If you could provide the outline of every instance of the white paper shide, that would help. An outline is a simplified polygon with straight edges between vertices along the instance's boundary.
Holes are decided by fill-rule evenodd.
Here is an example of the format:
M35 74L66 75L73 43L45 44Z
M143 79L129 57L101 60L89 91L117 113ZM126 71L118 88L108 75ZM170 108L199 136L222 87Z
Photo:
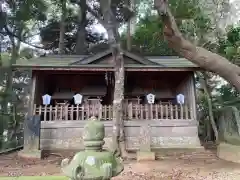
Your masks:
M83 96L81 94L77 94L73 96L74 100L74 103L77 104L77 105L82 103Z
M177 99L177 103L181 105L183 105L185 101L185 96L182 94L178 94L176 98Z
M154 104L155 100L155 95L151 93L146 96L148 104L149 103L150 104Z
M51 96L47 94L46 94L42 96L43 104L44 105L49 105L51 101Z

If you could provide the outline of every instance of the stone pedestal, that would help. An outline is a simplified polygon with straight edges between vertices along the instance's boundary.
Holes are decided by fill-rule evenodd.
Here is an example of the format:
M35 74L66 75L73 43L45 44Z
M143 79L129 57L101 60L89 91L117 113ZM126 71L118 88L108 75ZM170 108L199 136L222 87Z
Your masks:
M226 143L220 143L217 148L217 156L221 159L232 162L236 163L240 163L240 146L233 145Z
M140 132L140 136L139 140L140 148L138 152L137 153L137 161L151 161L155 160L155 152L152 152L151 149L151 137L150 133L151 131L151 127L147 122L143 124L142 125Z
M32 150L23 150L18 152L18 156L21 158L28 159L42 159L43 155L42 156L42 152L41 150L37 150L33 151L34 150L30 151Z
M155 152L147 151L143 152L145 151L138 151L137 154L137 161L154 161L156 157Z
M24 123L24 149L18 153L18 156L22 158L33 159L41 159L42 157L42 152L40 149L40 127L41 123L40 116L27 117Z

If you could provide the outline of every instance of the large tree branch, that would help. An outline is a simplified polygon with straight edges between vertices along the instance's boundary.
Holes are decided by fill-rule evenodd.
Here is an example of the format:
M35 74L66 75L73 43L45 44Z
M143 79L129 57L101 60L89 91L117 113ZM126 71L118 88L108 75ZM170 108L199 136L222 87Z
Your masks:
M225 58L215 53L209 51L201 47L196 46L192 43L184 38L178 28L175 20L169 8L167 0L154 0L154 4L156 9L161 17L164 24L164 36L168 43L171 48L172 48L182 56L195 64L208 71L214 72L219 75L225 79L233 85L240 91L240 67L232 63Z
M35 48L40 49L45 49L43 47L37 46L29 43L19 36L10 31L9 29L6 25L4 28L5 32L1 32L0 30L0 34L4 34L3 35L5 34L9 36L9 37L13 37L16 38L23 43Z

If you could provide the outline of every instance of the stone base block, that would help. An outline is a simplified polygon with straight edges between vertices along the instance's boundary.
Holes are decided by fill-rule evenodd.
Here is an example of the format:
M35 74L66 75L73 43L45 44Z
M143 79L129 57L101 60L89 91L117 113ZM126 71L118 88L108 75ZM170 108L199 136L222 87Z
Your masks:
M29 151L31 150L23 150L18 152L18 156L21 158L28 159L42 159L43 155L42 150L35 150Z
M155 156L155 152L145 151L146 152L140 151L138 151L137 154L137 161L154 161L156 157Z
M217 148L217 156L221 159L232 162L236 163L240 163L240 146L233 145L225 143L220 143Z

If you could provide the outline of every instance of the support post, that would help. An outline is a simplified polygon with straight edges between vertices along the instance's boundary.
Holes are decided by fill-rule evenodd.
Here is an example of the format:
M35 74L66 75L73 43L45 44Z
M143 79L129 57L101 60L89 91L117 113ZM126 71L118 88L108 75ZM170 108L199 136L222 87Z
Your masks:
M139 143L140 147L138 152L137 153L137 160L140 161L151 161L155 160L155 152L152 152L151 149L151 136L150 131L151 133L151 127L149 123L148 122L144 122L141 127L140 132L140 136Z
M23 158L40 159L41 159L42 155L40 148L40 129L41 121L40 116L34 115L33 114L33 109L35 100L36 84L37 79L36 74L33 74L31 86L31 90L29 104L28 114L25 119L24 124L24 146L23 150L18 153L19 156Z

